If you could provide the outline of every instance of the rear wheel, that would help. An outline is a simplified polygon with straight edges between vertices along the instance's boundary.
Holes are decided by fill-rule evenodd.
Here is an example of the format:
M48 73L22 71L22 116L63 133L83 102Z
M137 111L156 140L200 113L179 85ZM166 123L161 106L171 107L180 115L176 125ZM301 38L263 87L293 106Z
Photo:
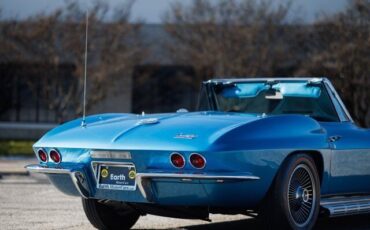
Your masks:
M317 219L319 212L320 188L320 181L314 161L309 155L303 154L298 154L290 157L285 161L278 173L261 213L264 218L264 224L270 229L278 227L296 229L300 230L313 228Z
M130 229L137 221L140 215L137 211L128 206L123 203L105 203L98 200L92 199L86 199L82 198L83 208L88 219L93 226L98 229Z

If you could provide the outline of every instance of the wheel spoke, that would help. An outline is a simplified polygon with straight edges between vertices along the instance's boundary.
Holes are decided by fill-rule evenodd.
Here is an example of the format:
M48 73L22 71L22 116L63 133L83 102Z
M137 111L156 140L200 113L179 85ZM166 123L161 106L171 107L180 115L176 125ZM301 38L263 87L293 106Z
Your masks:
M308 221L312 214L314 210L313 206L313 202L315 195L314 186L314 182L312 174L309 168L306 165L302 164L296 167L291 176L289 183L288 191L288 195L289 209L291 216L298 225L304 225Z

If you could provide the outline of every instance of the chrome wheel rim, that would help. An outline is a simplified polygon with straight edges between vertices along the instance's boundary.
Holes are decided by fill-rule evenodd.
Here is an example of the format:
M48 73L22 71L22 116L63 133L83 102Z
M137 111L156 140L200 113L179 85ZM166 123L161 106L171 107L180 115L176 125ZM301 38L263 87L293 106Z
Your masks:
M306 226L310 221L312 217L315 210L316 190L313 176L311 171L308 166L304 164L299 164L294 170L290 177L288 188L288 203L289 213L292 219L297 226L302 227Z

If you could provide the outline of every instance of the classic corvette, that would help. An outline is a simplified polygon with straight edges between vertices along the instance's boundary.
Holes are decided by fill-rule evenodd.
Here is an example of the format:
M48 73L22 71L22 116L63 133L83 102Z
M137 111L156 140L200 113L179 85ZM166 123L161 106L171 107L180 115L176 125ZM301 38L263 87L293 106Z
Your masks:
M46 174L52 183L63 193L82 197L82 204L87 217L93 226L100 229L130 229L142 215L149 214L180 218L209 220L209 213L253 215L263 219L262 224L271 228L312 229L319 215L332 217L370 213L370 130L357 127L328 78L257 78L252 79L220 79L203 82L197 112L191 112L181 109L175 113L155 114L103 114L88 116L85 122L78 119L63 124L50 131L33 145L39 164L26 166L29 171Z

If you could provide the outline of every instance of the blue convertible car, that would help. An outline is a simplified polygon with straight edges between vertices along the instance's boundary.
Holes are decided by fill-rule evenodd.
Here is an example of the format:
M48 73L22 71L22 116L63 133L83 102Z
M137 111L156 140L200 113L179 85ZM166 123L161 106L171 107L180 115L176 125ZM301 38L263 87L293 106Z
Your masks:
M85 122L79 119L68 122L49 131L33 147L40 164L26 166L30 172L44 173L59 190L67 194L81 196L86 215L93 226L100 229L127 229L132 227L141 215L150 214L181 218L208 220L209 213L258 215L266 227L300 229L312 229L319 214L332 217L366 213L370 212L370 130L357 127L331 83L325 78L262 78L258 79L220 79L203 82L197 112L188 112L183 109L175 113L157 114L101 114L87 117Z

